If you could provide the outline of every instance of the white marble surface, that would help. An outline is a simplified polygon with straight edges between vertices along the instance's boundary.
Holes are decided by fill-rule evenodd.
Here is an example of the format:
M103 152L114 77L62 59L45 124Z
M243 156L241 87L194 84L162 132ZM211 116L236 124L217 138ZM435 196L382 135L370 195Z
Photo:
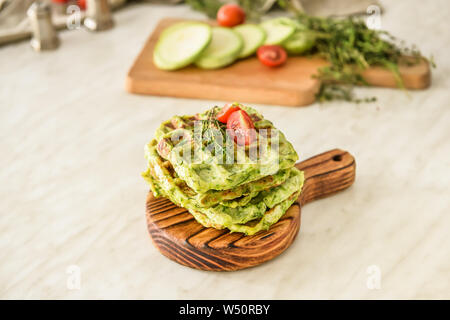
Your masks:
M382 18L382 26L401 38L420 45L426 55L433 53L438 66L433 75L433 86L428 90L409 93L386 89L358 89L360 95L378 95L379 101L373 104L330 103L302 108L256 105L262 112L286 133L303 159L335 147L349 150L357 159L357 178L353 187L338 195L308 205L304 208L300 235L290 249L276 259L259 267L232 273L202 272L183 267L165 258L153 247L146 229L144 206L147 187L140 175L145 166L142 146L151 138L158 123L174 114L193 113L211 106L215 102L129 95L124 90L124 79L129 67L158 20L164 16L202 17L182 6L172 7L149 5L130 7L115 14L117 27L109 32L90 34L82 30L61 33L62 45L58 51L40 54L33 52L27 42L0 48L0 298L147 298L256 298L364 298L450 298L450 142L449 76L450 70L449 1L424 2L418 1L385 2L386 13ZM81 269L81 289L72 291L67 286L67 267L75 264ZM368 289L368 267L373 265L381 272L380 289Z

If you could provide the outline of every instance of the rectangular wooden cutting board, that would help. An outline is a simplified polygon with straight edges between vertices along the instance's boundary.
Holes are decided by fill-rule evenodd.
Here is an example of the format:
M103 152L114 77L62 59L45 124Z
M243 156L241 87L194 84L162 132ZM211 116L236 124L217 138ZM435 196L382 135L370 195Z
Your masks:
M318 68L328 63L320 58L300 57L289 57L285 65L278 68L270 68L261 64L255 57L241 60L225 68L214 70L205 70L192 66L176 71L167 71L159 70L153 63L153 49L162 30L174 23L182 21L179 19L166 18L160 21L143 48L128 73L126 81L126 90L131 93L186 98L204 99L294 106L303 106L315 102L315 95L320 87L320 81L312 77L316 73ZM430 69L427 61L411 66L400 66L400 72L406 88L411 89L424 89L430 85ZM374 67L365 71L363 75L368 83L375 86L390 87L396 87L396 81L391 72L382 68Z

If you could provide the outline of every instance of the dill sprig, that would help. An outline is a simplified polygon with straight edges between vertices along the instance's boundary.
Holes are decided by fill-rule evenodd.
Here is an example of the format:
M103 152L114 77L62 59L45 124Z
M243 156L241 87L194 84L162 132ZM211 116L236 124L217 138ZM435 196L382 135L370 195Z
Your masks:
M206 112L206 119L202 120L202 145L210 152L214 155L223 155L224 149L225 138L226 130L226 125L217 120L216 116L218 111L220 108L216 106Z

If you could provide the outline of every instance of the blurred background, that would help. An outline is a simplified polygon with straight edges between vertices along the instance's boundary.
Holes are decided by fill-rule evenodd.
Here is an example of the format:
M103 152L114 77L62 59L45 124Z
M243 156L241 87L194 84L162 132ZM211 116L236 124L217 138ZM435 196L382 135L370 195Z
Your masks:
M286 107L281 104L251 104L285 133L303 160L327 150L338 148L349 151L357 160L356 184L341 194L310 204L302 209L302 230L293 245L278 258L259 267L232 273L201 272L180 266L162 256L152 244L146 228L144 203L148 189L140 174L146 167L143 148L161 122L175 115L193 114L216 105L221 106L230 101L174 98L131 94L124 89L127 73L160 20L168 17L203 20L214 18L218 1L136 1L114 0L60 1L0 0L0 269L0 298L57 299L103 298L246 299L354 298L367 299L450 298L449 227L450 122L449 99L450 3L445 0L429 2L418 1L294 0L239 1L251 21L258 22L275 16L292 16L300 12L316 16L350 17L357 14L365 20L379 13L379 27L409 44L416 44L426 58L432 56L438 67L432 70L431 86L424 90L402 90L362 87L354 89L359 97L377 96L375 103L334 101L301 107ZM373 266L380 272L380 287L367 285ZM79 286L70 285L74 269L81 276Z

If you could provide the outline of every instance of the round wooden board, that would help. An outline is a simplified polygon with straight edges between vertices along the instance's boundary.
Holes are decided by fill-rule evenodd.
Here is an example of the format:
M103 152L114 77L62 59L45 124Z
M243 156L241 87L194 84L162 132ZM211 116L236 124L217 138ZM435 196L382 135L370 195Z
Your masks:
M127 76L125 86L127 91L131 93L175 97L256 103L291 106L305 106L313 103L322 83L316 76L319 69L330 64L320 57L290 56L282 68L268 68L260 63L256 56L242 59L224 68L214 69L202 69L192 66L169 72L157 68L153 62L153 51L162 31L175 23L186 21L185 19L164 18L157 25L130 69ZM412 65L404 63L399 65L399 72L406 89L425 89L431 84L431 69L428 61L422 60L418 63ZM369 85L376 86L398 88L398 82L394 73L386 68L372 66L362 71L362 76Z
M151 192L147 195L146 214L149 233L156 247L167 257L183 265L201 270L222 271L230 271L242 269L258 265L277 256L287 249L295 238L299 231L301 214L301 206L312 200L324 197L349 187L355 179L355 159L347 152L335 149L311 158L295 165L305 173L305 183L298 201L292 205L282 218L267 231L261 231L252 236L246 236L241 233L230 233L227 229L219 230L212 228L206 228L199 224L186 209L178 207L166 198L154 198Z

